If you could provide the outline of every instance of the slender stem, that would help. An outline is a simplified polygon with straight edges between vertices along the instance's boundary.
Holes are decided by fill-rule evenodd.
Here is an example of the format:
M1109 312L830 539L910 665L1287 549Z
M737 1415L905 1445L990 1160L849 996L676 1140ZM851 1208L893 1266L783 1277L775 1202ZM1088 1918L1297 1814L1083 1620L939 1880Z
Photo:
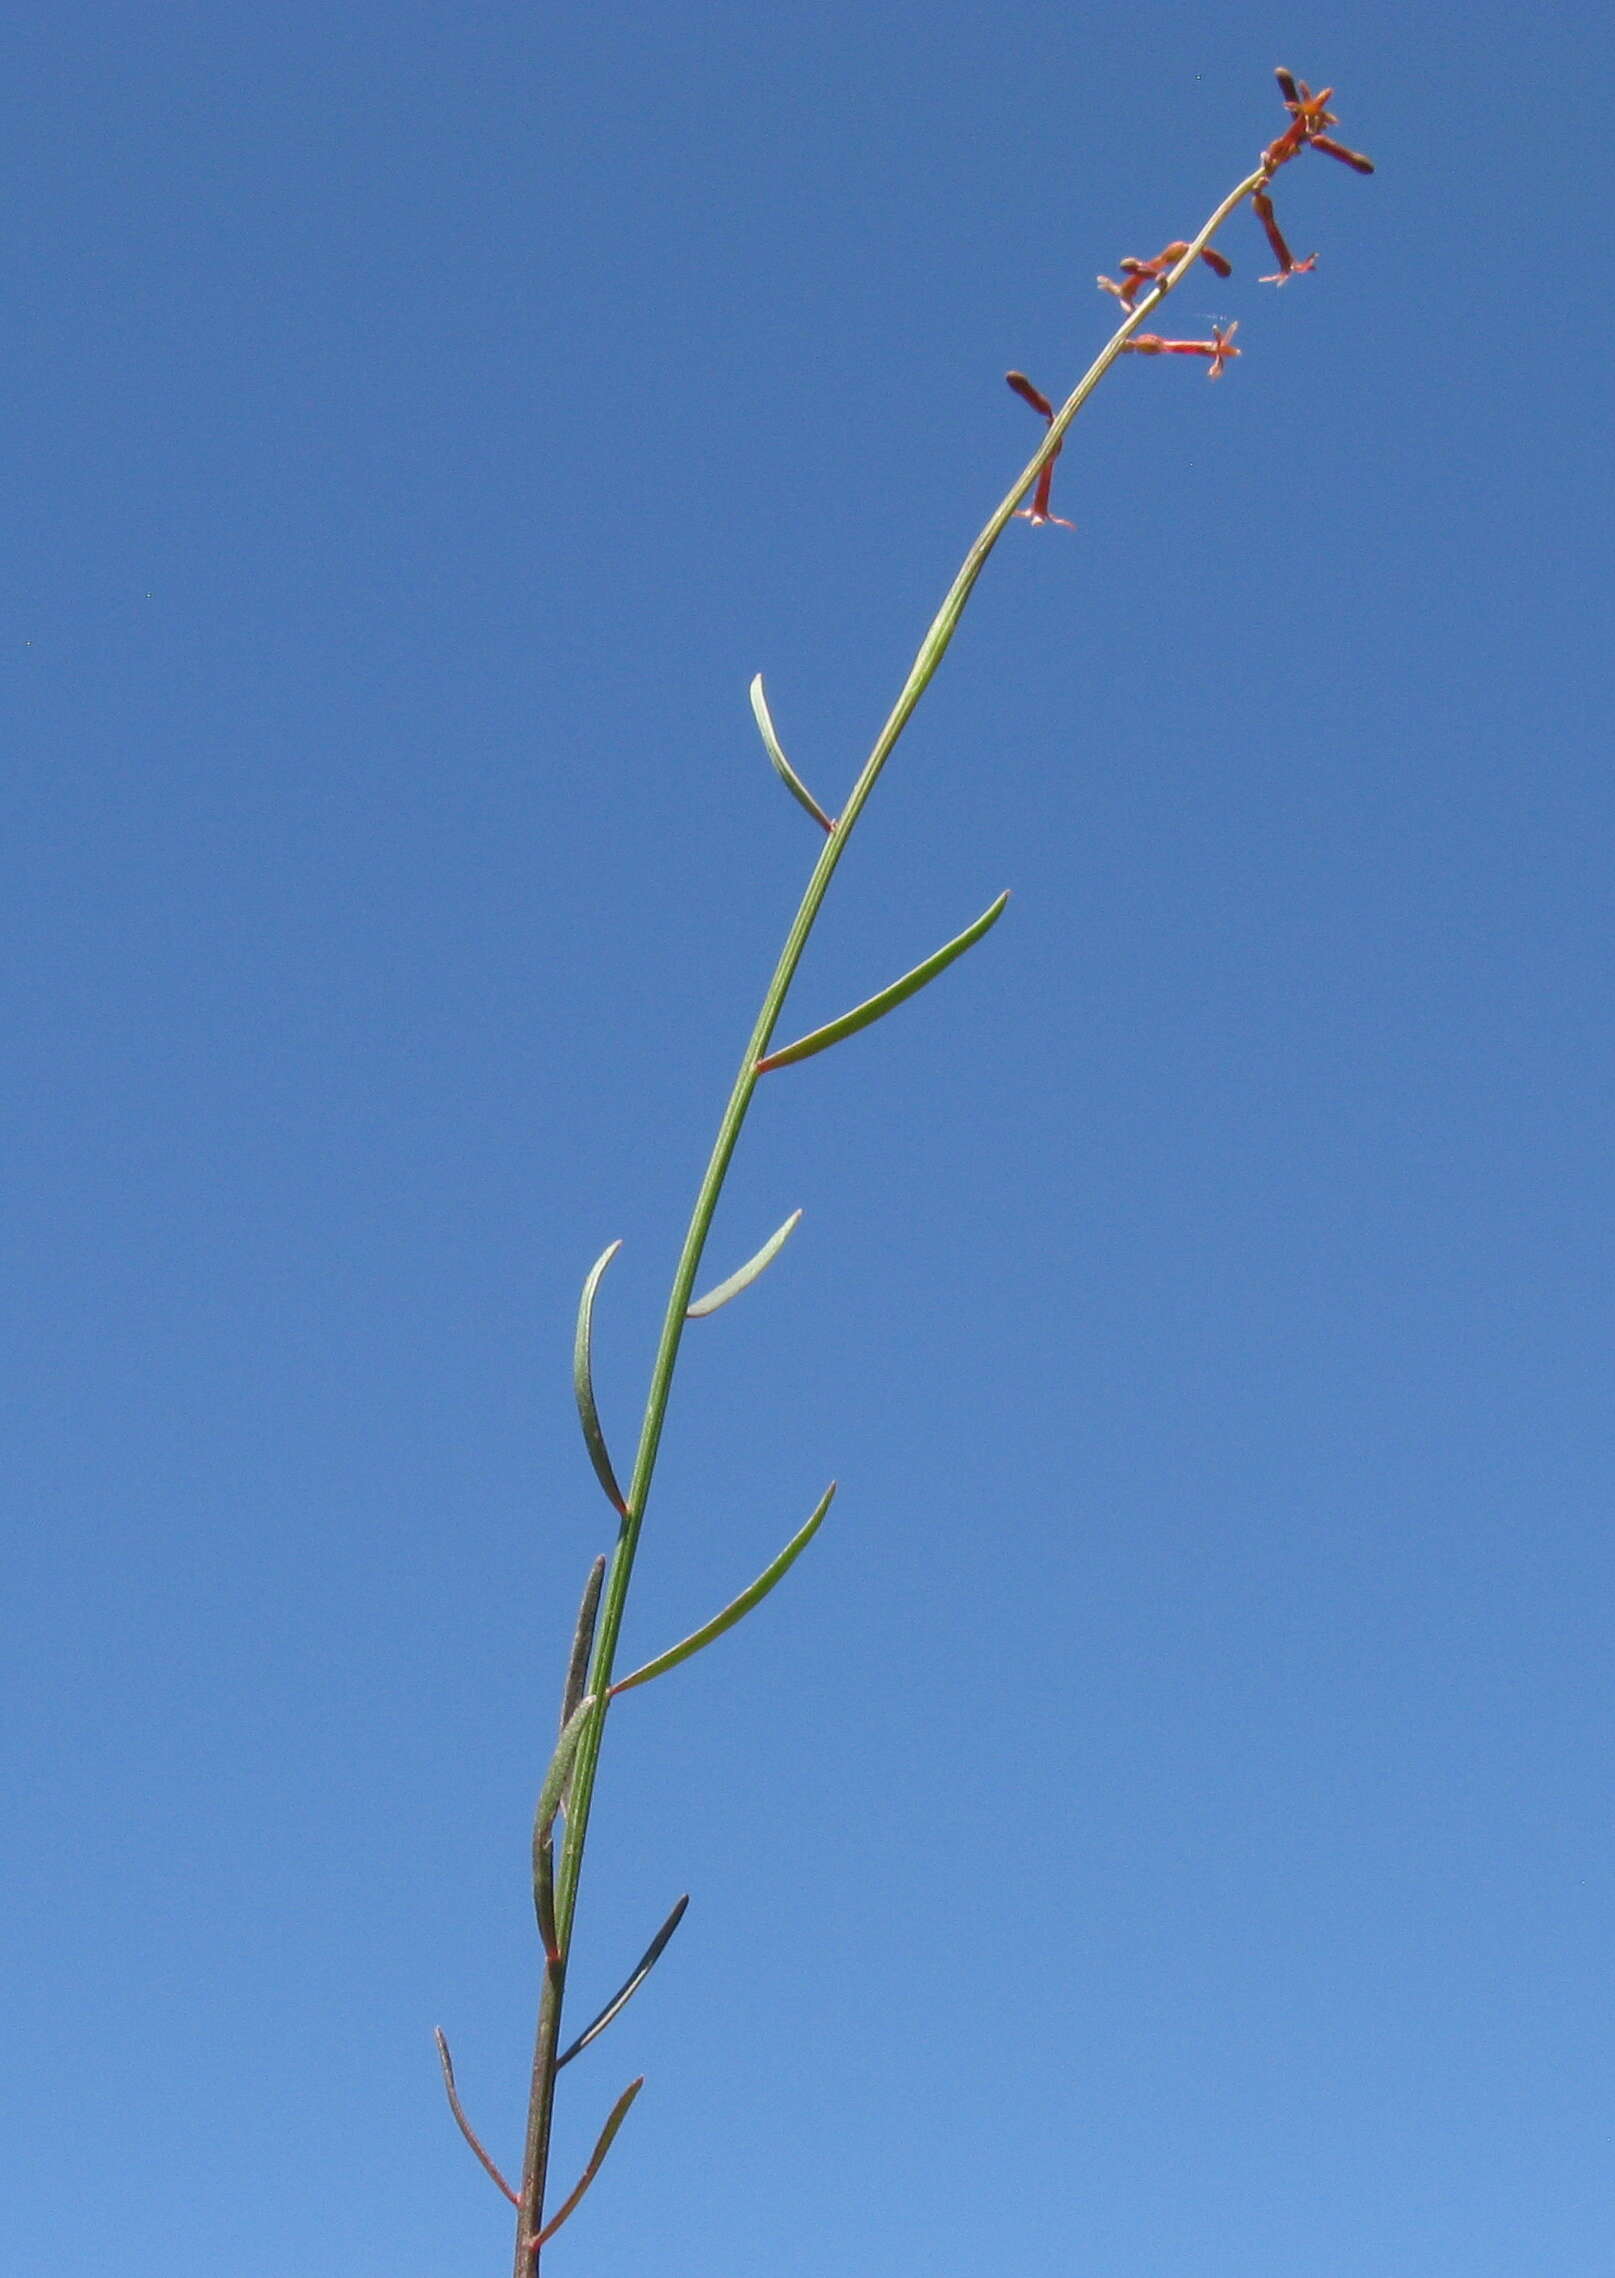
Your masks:
M542 2225L543 2197L548 2168L565 1978L564 1955L558 1962L546 1959L537 2023L522 2171L522 2189L517 2199L514 2278L528 2278L537 2268L537 2248L531 2244Z
M626 1505L601 1607L589 1683L599 1705L579 1743L557 1875L556 1908L561 1953L569 1949L615 1656L686 1319L709 1230L757 1083L757 1062L765 1053L847 841L904 729L945 654L978 578L1003 532L1089 397L1145 319L1168 297L1230 215L1269 178L1264 164L1225 197L1173 267L1140 298L1055 415L1037 451L971 546L916 654L905 683L814 866L745 1049L700 1187L676 1269L653 1365ZM513 2278L533 2278L537 2256L527 2242L540 2232L561 1998L560 1981L547 1972L541 2008Z

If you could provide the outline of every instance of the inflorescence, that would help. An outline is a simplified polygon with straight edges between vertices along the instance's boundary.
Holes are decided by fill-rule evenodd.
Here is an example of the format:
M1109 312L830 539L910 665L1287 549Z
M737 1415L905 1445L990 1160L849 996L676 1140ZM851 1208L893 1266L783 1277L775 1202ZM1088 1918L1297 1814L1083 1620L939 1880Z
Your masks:
M1260 171L1250 190L1251 203L1279 267L1259 281L1279 285L1316 268L1316 252L1297 261L1279 227L1269 188L1278 170L1310 146L1365 175L1375 171L1372 160L1340 143L1327 130L1339 122L1326 106L1334 90L1328 87L1315 94L1282 66L1275 74L1291 123L1262 153ZM1118 264L1120 277L1099 276L1097 284L1132 313L1144 294L1155 291L1191 250L1190 240L1173 240L1151 259L1127 256ZM1208 377L1217 380L1240 350L1231 343L1238 323L1212 324L1210 340L1175 340L1153 333L1136 333L1122 344L1125 351L1148 356L1199 356L1208 360ZM1031 505L1016 512L1035 525L1053 523L1071 529L1074 524L1050 510L1055 450L1041 470ZM1010 371L1006 376L1010 387L1051 425L1056 415L1050 402L1022 372ZM1210 244L1198 248L1198 257L1222 279L1232 275L1232 264Z

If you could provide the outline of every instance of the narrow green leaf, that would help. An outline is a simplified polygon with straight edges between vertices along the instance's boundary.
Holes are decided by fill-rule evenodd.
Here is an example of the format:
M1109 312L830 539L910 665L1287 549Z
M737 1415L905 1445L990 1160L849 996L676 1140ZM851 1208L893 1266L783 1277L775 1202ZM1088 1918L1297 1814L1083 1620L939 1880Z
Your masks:
M560 1724L563 1731L583 1696L607 1560L602 1554L593 1562L580 1607L563 1691Z
M750 684L750 698L756 720L769 757L781 779L793 796L815 819L827 833L834 831L835 823L809 792L786 758L776 733L764 692L763 677L759 672Z
M592 1321L596 1294L603 1273L622 1245L620 1240L613 1242L591 1268L583 1286L575 1335L573 1372L576 1401L587 1449L598 1480L619 1515L626 1515L626 1504L611 1464L597 1410L592 1379Z
M569 2062L587 2046L614 2020L641 1985L676 1931L690 1901L686 1893L675 1905L626 1982L578 2037L555 2061L557 2070Z
M790 1045L757 1061L757 1074L806 1059L876 1021L918 991L978 941L998 921L1010 897L1004 892L979 919L921 964L882 991L825 1026L810 1033Z
M709 1316L754 1282L777 1254L801 1218L803 1212L799 1209L791 1214L755 1255L730 1276L688 1307L686 1317L691 1319Z
M827 1513L837 1487L833 1480L809 1519L759 1577L715 1617L685 1639L611 1686L610 1697L650 1680L685 1661L726 1632L772 1591L814 1536Z
M530 2251L536 2253L549 2242L576 2209L595 2177L633 2102L644 2085L642 2076L632 2082L619 2098L607 2120L586 2168L576 2187L553 2217L530 2242Z

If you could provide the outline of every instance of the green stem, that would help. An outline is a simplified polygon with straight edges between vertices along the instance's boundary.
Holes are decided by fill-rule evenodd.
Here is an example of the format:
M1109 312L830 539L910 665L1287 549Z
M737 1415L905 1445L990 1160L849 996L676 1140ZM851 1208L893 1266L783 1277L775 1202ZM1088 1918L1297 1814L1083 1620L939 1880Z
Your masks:
M653 1366L625 1510L602 1602L589 1684L599 1703L577 1750L557 1875L556 1910L561 1952L569 1949L617 1646L691 1298L717 1205L759 1079L755 1063L765 1055L800 961L853 828L948 647L980 574L1017 508L1058 448L1075 417L1142 323L1172 292L1225 221L1268 177L1261 166L1227 195L1170 271L1150 289L1120 325L1050 423L1038 450L971 546L916 654L905 683L814 866L746 1046L701 1184L673 1279ZM525 2243L541 2229L561 1987L547 1975L535 2059L514 2278L533 2278L537 2260Z

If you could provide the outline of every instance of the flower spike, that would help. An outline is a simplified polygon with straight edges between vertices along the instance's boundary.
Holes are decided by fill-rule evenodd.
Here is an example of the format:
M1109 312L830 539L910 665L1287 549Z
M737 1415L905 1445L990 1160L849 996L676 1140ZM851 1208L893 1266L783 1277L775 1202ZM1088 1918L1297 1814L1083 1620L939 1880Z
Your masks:
M686 1910L681 1896L617 1991L563 2047L563 1998L571 1965L575 1910L605 1725L611 1703L700 1655L772 1594L821 1529L836 1491L832 1481L807 1519L751 1583L699 1627L622 1676L614 1676L645 1506L662 1441L685 1322L706 1315L752 1285L798 1222L795 1212L752 1257L701 1297L691 1293L760 1077L805 1061L877 1022L928 985L997 924L1009 897L1001 896L961 933L867 999L777 1049L772 1040L845 844L949 648L981 573L1014 517L1073 527L1050 512L1054 467L1072 422L1122 355L1201 358L1215 381L1240 353L1233 321L1206 319L1207 337L1178 339L1145 328L1199 260L1222 280L1232 268L1211 242L1242 206L1253 205L1282 282L1314 267L1315 255L1297 262L1275 217L1277 172L1311 146L1356 172L1373 173L1373 162L1335 139L1330 87L1316 93L1281 67L1276 77L1287 120L1189 238L1170 241L1152 258L1128 256L1098 285L1122 306L1106 341L1067 395L1047 399L1023 372L1009 371L1006 384L1043 422L1043 433L965 554L919 645L904 682L836 819L814 801L781 749L760 676L752 681L751 704L770 763L824 835L728 1097L696 1198L653 1363L627 1496L608 1453L594 1385L593 1318L602 1277L620 1244L605 1249L584 1279L573 1346L574 1395L590 1465L620 1523L611 1559L594 1559L574 1629L555 1748L540 1783L532 1829L532 1891L544 1962L522 2167L508 2182L470 2127L461 2106L446 2042L438 2041L450 2110L474 2155L515 2210L516 2278L539 2278L540 2253L579 2208L644 2083L633 2079L611 2107L575 2187L547 2215L557 2075L619 2016L666 1948Z

